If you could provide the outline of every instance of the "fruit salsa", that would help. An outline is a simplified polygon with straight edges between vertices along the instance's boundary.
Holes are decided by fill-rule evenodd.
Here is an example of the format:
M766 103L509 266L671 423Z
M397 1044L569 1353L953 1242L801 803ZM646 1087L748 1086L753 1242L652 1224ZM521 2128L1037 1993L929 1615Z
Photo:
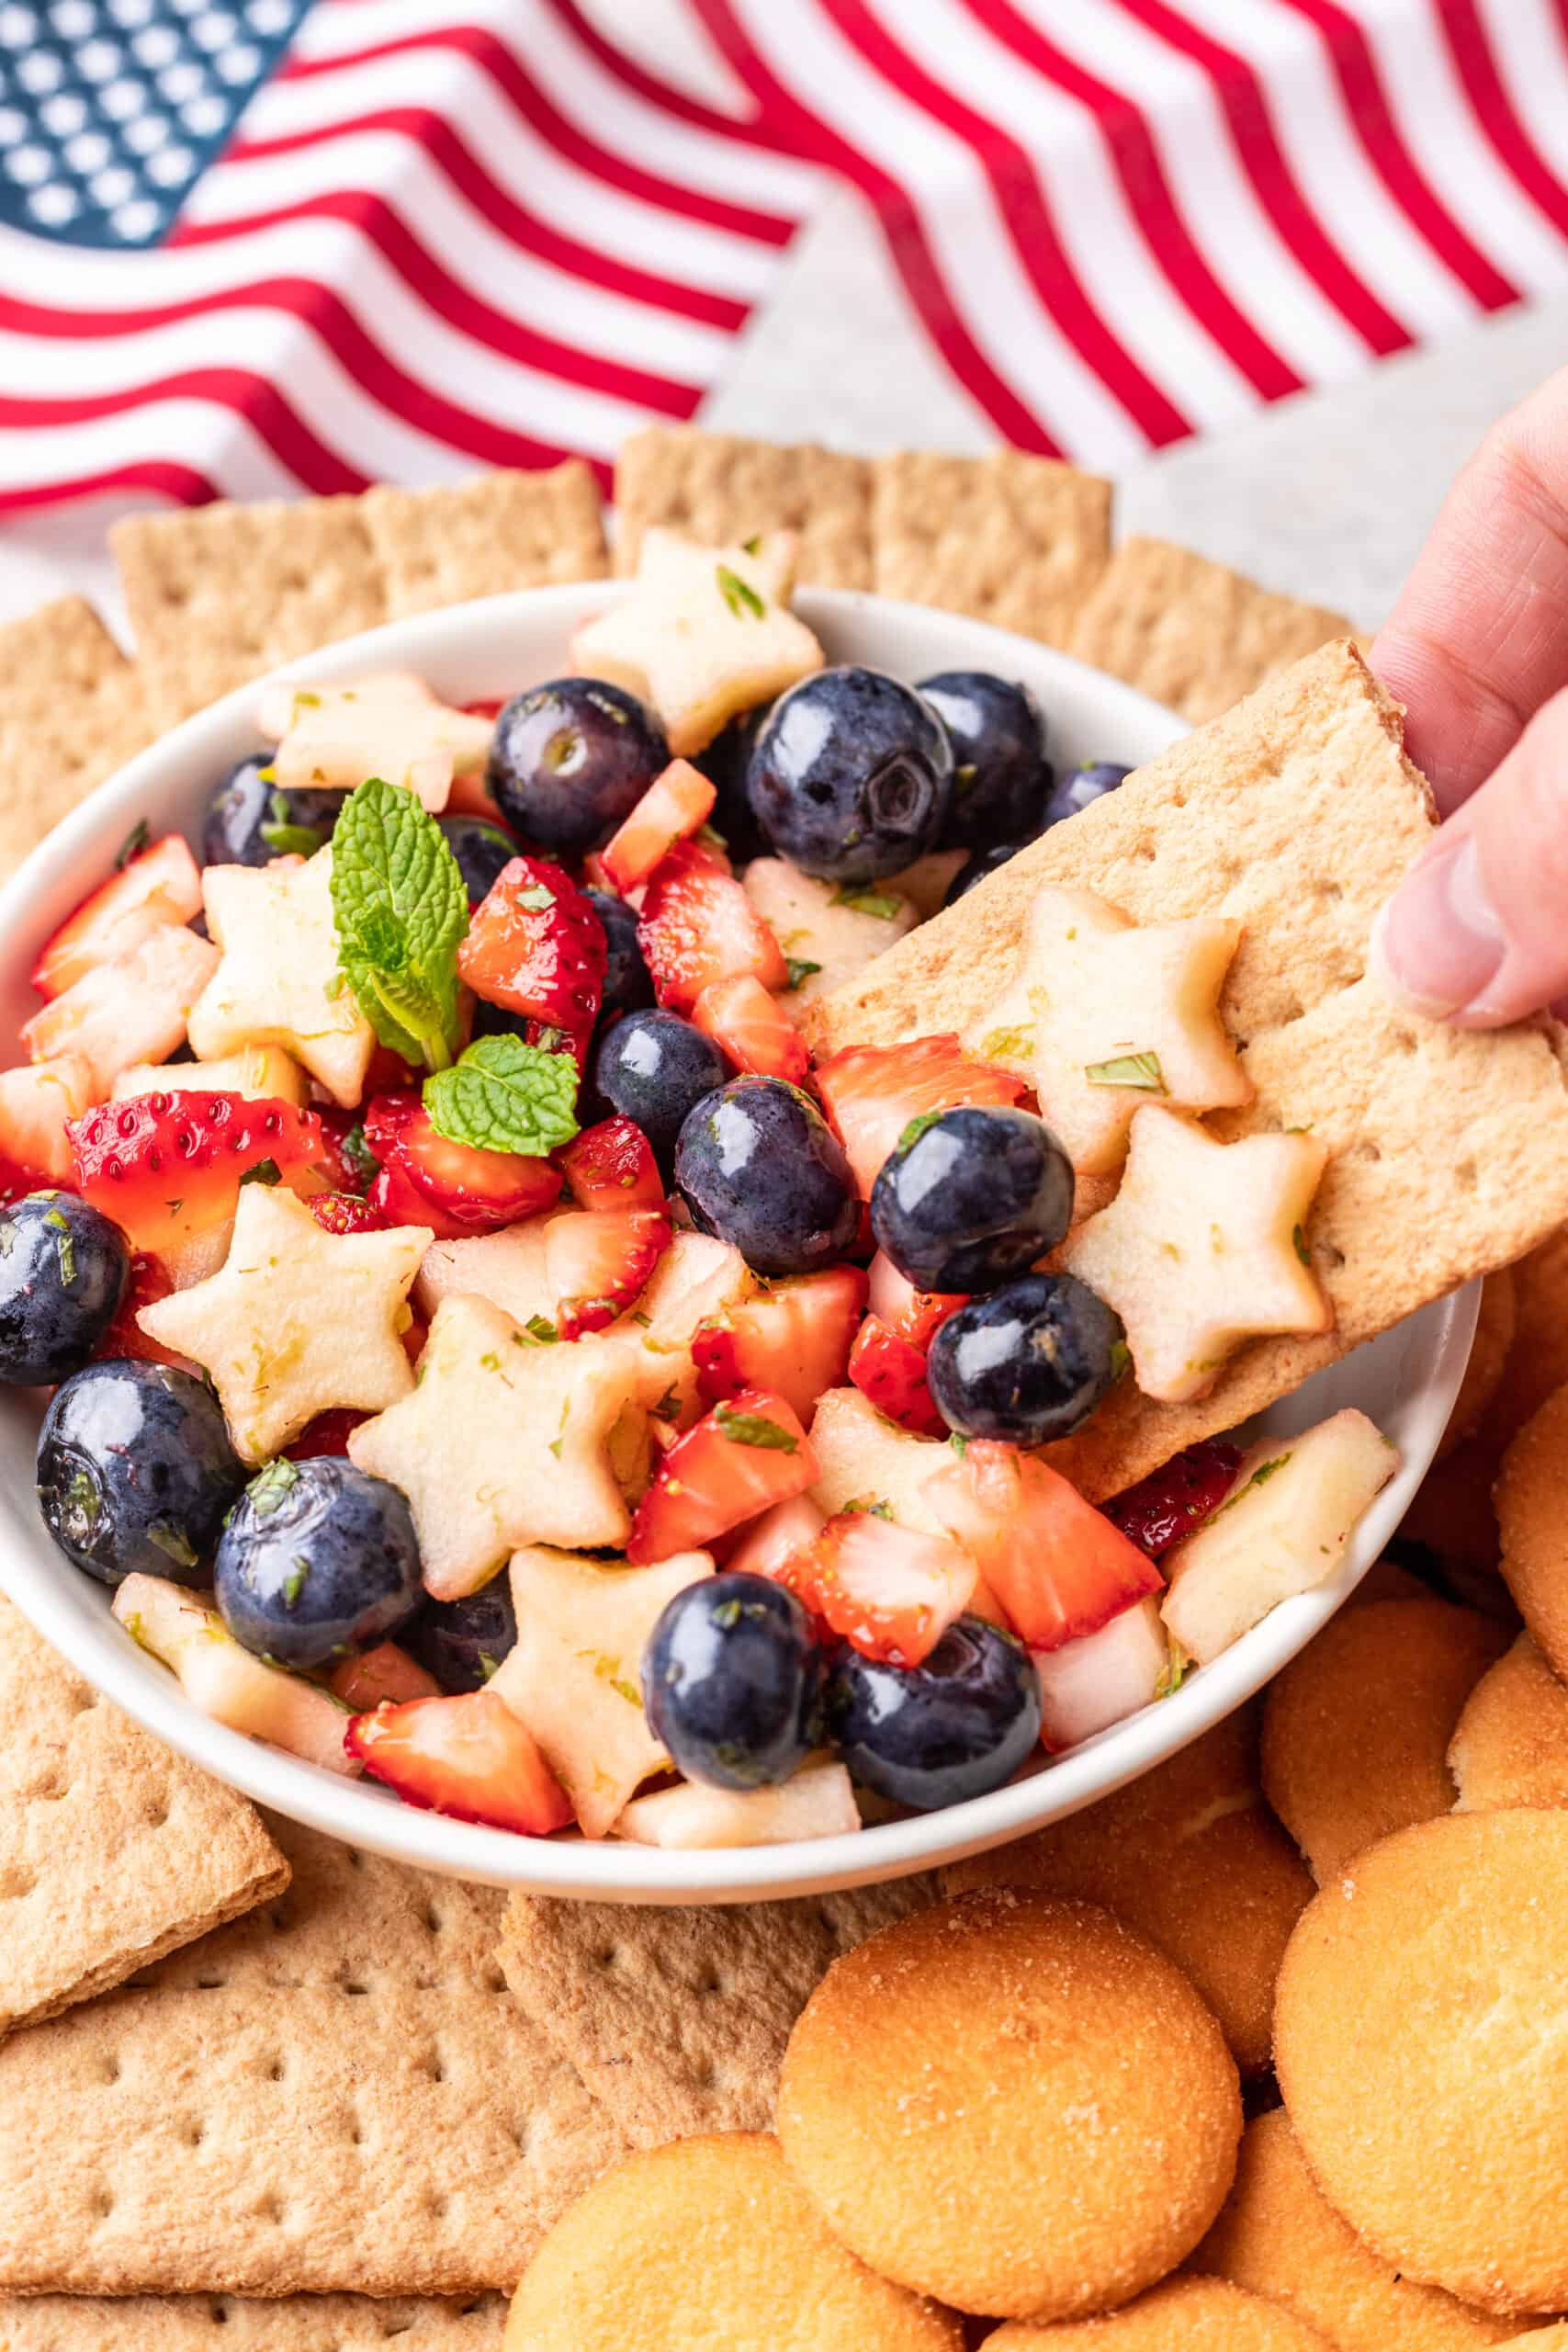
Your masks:
M1140 926L1090 891L1039 890L1010 987L976 1027L812 1058L796 1017L897 938L1124 778L1109 762L1057 777L1035 697L1008 678L956 670L910 685L874 669L831 664L792 605L788 535L715 550L650 530L632 592L578 631L571 674L463 710L408 674L258 692L256 751L213 785L200 849L144 829L38 956L24 1064L0 1073L0 1379L52 1389L37 1450L40 1510L65 1559L115 1589L114 1614L209 1714L338 1773L367 1772L414 1804L536 1837L568 1829L688 1849L818 1837L978 1796L1165 1696L1286 1596L1326 1577L1397 1457L1359 1413L1248 1449L1212 1440L1098 1509L1043 1456L1124 1380L1173 1403L1200 1395L1248 1337L1324 1330L1331 1317L1301 1238L1325 1152L1304 1132L1221 1142L1199 1119L1251 1097L1218 1005L1240 926L1215 916Z

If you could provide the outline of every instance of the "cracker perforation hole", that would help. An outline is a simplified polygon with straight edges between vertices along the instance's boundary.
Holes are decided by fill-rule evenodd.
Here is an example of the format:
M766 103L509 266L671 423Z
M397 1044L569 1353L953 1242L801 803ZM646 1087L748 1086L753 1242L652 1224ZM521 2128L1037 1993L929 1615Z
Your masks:
M367 1997L371 1988L366 1984L355 1979L343 1979L341 1988L344 1995L350 1997Z
M728 1988L720 1973L711 1965L704 1970L697 1983L696 1989L699 1994L705 1996L724 1996Z
M167 1802L159 1800L152 1803L147 1808L144 1818L148 1827L156 1830L166 1825L171 1815Z
M1337 1246L1328 1242L1321 1242L1316 1245L1318 1254L1328 1270L1334 1272L1341 1270L1346 1262L1345 1252Z
M433 2049L426 2055L423 2063L424 2071L433 2082L443 2083L446 2080L446 2068L439 2050Z
M1402 1027L1393 1031L1393 1041L1396 1047L1402 1054L1414 1055L1417 1049L1418 1042L1415 1033L1407 1028Z
M509 1988L503 1972L493 1964L486 1968L483 1980L485 1988L492 1994L505 1994Z
M450 2201L440 2192L433 2192L425 2199L425 2209L429 2218L438 2222L446 2222L450 2211Z
M100 2188L94 2192L89 2200L89 2211L95 2218L100 2221L106 2220L112 2214L115 2201L111 2193L106 2189Z
M193 2119L186 2125L184 2134L186 2144L194 2150L200 2147L204 2143L207 2135L205 2124L198 2119Z
M1354 1147L1351 1157L1368 1164L1375 1164L1381 1161L1382 1155L1380 1146L1373 1140L1368 1139L1360 1142Z
M428 1933L437 1938L443 1931L445 1922L434 1905L426 1906L423 1917L423 1924Z
M1478 1181L1478 1169L1474 1159L1465 1159L1455 1168L1455 1180L1461 1188L1469 1191L1475 1190Z
M621 1955L619 1947L612 1945L597 1950L593 1956L593 1966L604 1973L613 1973L619 1964Z
M1344 894L1343 884L1332 877L1322 877L1314 885L1316 896L1325 902L1335 903L1342 900Z
M121 2078L122 2069L118 2056L111 2053L104 2060L102 2067L102 2078L106 2084L114 2084Z
M260 2200L255 2210L258 2219L278 2225L284 2222L286 2209L283 2199L275 2194L268 2194Z
M205 1973L197 1975L197 1989L209 1990L225 1989L227 1982L226 1977L220 1973Z
M282 2084L287 2076L287 2064L280 2054L271 2060L266 2069L266 2079L273 2084Z

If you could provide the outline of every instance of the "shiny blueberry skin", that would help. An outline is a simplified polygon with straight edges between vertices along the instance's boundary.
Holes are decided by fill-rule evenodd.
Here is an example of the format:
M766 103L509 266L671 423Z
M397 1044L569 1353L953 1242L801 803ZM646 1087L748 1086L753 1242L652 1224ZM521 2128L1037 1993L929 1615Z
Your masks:
M153 1574L186 1586L205 1586L224 1518L250 1475L230 1444L221 1411L209 1387L178 1369L141 1360L117 1359L89 1364L59 1387L42 1424L37 1456L38 1488L43 1519L57 1544L77 1566L107 1585L117 1585L133 1571Z
M788 1778L819 1737L820 1656L812 1638L811 1621L796 1597L772 1579L743 1572L708 1577L674 1596L662 1611L644 1653L641 1681L649 1726L687 1778L732 1790L753 1789Z
M336 1456L321 1456L297 1463L281 1458L256 1474L233 1509L218 1544L214 1577L215 1598L228 1629L245 1648L287 1667L307 1669L365 1649L398 1632L423 1599L420 1557L410 1506L400 1489Z
M834 1649L827 1665L824 1693L829 1734L852 1778L894 1802L917 1811L931 1811L987 1793L1005 1783L1031 1756L1041 1731L1041 1699L1038 1679L1027 1652L1013 1637L984 1620L965 1615L950 1627L919 1668L906 1669L867 1658L845 1644Z
M399 1636L403 1647L435 1679L445 1691L456 1695L483 1687L515 1644L517 1629L508 1575L503 1570L476 1592L451 1601L428 1600Z
M655 999L653 984L637 940L637 911L624 900L606 891L590 888L585 892L606 933L607 958L600 1019L653 1006Z
M1069 1274L1026 1275L958 1309L938 1328L927 1357L930 1394L951 1430L964 1436L1032 1446L1066 1436L1085 1420L1113 1385L1124 1357L1124 1331L1119 1317L1090 1288Z
M746 1074L731 1080L693 1109L682 1128L675 1153L674 1180L698 1227L736 1247L753 1271L763 1275L805 1274L841 1259L857 1234L861 1218L858 1193L844 1151L815 1104L798 1088L774 1078Z
M934 713L914 689L877 669L847 665L825 669L805 679L776 701L757 738L748 770L748 798L760 828L776 852L811 876L841 882L866 882L891 875L929 852L942 836L953 798L953 757L947 735Z
M911 1127L878 1172L870 1199L871 1222L879 1246L918 1290L972 1293L992 1290L1022 1272L1066 1238L1074 1203L1074 1177L1068 1157L1043 1121L1030 1112L1006 1107L958 1106Z
M575 854L587 850L618 826L671 759L660 722L640 701L615 684L591 677L566 677L547 682L512 696L498 716L487 768L487 786L507 822L526 838L551 850Z
M518 854L519 845L510 833L491 821L470 814L461 813L441 816L437 820L457 864L470 904L478 905L487 895L504 866Z
M944 908L953 905L977 884L986 879L1011 859L1027 844L1021 842L1010 842L998 844L975 855L955 875L945 891L942 903Z
M661 1162L669 1161L688 1114L702 1099L723 1084L729 1067L720 1049L692 1024L667 1010L633 1011L604 1033L594 1056L591 1072L597 1093L612 1111L622 1113L644 1130Z
M51 1191L25 1196L0 1212L0 1382L23 1385L54 1384L81 1370L91 1359L120 1306L130 1271L130 1250L119 1227L75 1194Z
M984 849L1003 842L1032 840L1043 827L1046 798L1055 780L1046 751L1046 722L1036 699L1024 685L987 673L953 670L920 681L918 691L936 712L952 743L954 762L953 793L949 814L938 847Z
M1046 828L1074 815L1121 785L1131 772L1127 767L1110 762L1086 762L1062 777L1052 789L1046 802L1043 822Z
M260 867L279 854L298 851L306 854L330 841L344 799L343 792L308 789L282 790L262 772L269 766L271 754L256 754L240 762L214 789L204 821L201 855L206 865L235 864ZM302 834L313 836L309 845Z

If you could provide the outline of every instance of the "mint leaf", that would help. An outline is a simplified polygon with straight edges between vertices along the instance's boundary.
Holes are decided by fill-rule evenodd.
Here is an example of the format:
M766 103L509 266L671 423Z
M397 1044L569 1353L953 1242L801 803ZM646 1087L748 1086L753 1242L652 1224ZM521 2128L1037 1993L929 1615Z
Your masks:
M808 978L820 972L822 968L821 963L806 959L786 957L787 986L790 990L795 989Z
M122 842L114 861L116 870L122 870L147 848L150 839L150 827L146 817L139 819Z
M474 1148L542 1157L570 1140L579 1132L575 1111L579 1075L571 1056L548 1052L505 1033L476 1040L456 1065L426 1080L423 1104L436 1131L449 1140Z
M243 1171L239 1180L241 1189L254 1182L276 1188L282 1181L281 1170L276 1159L268 1157L260 1160Z
M776 1422L763 1416L740 1412L723 1403L716 1407L716 1421L720 1431L729 1442L752 1447L795 1453L798 1450L798 1440Z
M918 1114L908 1123L900 1134L895 1149L901 1151L908 1149L945 1114L939 1109Z
M407 788L371 777L347 797L333 841L332 896L343 974L380 1042L411 1062L444 1071L451 1063L459 1039L457 951L468 928L468 897L460 871L439 825Z
M744 579L728 567L719 563L716 568L716 577L720 593L731 615L738 619L748 614L761 619L765 612L764 601Z
M887 921L897 919L902 912L906 902L901 897L876 892L851 883L840 888L831 903L875 918Z
M379 1172L380 1164L368 1145L364 1125L360 1121L343 1138L340 1149L345 1166L358 1182L362 1190L367 1189Z
M1127 1054L1095 1064L1084 1066L1084 1077L1091 1084L1124 1087L1164 1094L1166 1089L1157 1055L1149 1049Z

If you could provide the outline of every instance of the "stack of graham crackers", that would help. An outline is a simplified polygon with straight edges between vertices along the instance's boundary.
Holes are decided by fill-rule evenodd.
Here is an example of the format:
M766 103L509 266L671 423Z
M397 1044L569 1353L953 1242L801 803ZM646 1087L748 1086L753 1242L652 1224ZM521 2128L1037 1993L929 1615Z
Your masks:
M383 1864L256 1812L164 1750L93 1695L0 1601L0 1677L7 1731L0 1769L0 2352L207 2345L346 2352L395 2336L480 2350L500 2344L505 2290L563 2207L619 2152L699 2130L765 2128L788 2028L833 1957L931 1894L927 1883L732 1912L631 1911L500 1897ZM593 478L579 464L424 492L136 516L114 535L137 651L129 661L85 604L68 599L0 632L0 870L9 870L81 795L163 729L264 670L380 621L520 586L602 575L611 567ZM627 444L616 473L615 569L628 570L651 523L723 542L779 524L800 531L803 578L966 611L1067 648L1201 722L1348 625L1178 548L1135 537L1112 548L1111 485L1043 459L904 454L876 460L655 428ZM1231 1975L1206 1986L1245 2064L1260 2064L1258 2006L1299 1889L1294 1860L1260 1797L1244 1725L1163 1781L1170 1820L1145 1821L1137 1791L1046 1838L1040 1871L1114 1899L1158 1941L1183 1942L1182 1866L1219 1837L1235 1866L1203 1871L1214 1957L1173 1949L1184 1965ZM1162 1840L1158 1921L1142 1905L1148 1837Z

